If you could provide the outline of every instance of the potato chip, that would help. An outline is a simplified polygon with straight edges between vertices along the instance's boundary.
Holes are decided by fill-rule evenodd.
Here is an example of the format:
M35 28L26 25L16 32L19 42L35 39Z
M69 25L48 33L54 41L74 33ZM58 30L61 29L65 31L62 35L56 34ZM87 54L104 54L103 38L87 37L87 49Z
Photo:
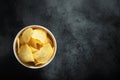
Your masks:
M32 52L30 47L26 44L24 45L23 45L19 48L18 53L18 55L21 60L21 61L26 62L34 62L34 60Z
M33 34L33 29L32 28L28 28L23 32L22 37L23 42L28 43L30 39L32 34Z
M43 43L47 42L46 41L47 35L45 31L41 29L36 29L33 31L32 38L39 40Z
M55 51L55 47L51 48L54 50L52 51Z
M46 43L50 43L52 46L52 42L48 36L46 39Z
M35 65L43 64L47 62L48 60L49 62L49 60L53 54L53 51L51 46L50 43L48 43L44 45L40 50L33 54L35 61Z
M17 51L19 49L20 45L19 38L17 40Z
M28 44L33 47L37 49L41 49L39 48L43 45L39 40L31 38Z
M38 51L39 50L31 46L30 47L32 51L32 53L34 53Z
M22 38L22 35L21 37L20 35L19 40L20 45L25 44Z

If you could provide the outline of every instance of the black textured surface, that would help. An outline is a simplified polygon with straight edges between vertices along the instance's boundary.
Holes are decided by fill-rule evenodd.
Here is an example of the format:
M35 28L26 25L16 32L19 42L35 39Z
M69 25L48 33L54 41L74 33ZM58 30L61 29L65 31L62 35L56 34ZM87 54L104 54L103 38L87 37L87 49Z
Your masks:
M118 0L11 0L5 1L7 0L1 0L0 3L0 59L0 78L6 79L8 78L12 80L12 79L21 80L19 79L25 80L29 79L30 80L94 80L92 79L99 80L106 80L110 79L115 80L120 79L119 77L120 69L120 1ZM18 31L24 27L31 24L35 24L44 26L50 30L51 30L57 39L58 47L57 53L53 61L47 66L41 69L34 70L25 68L20 64L18 63L13 54L13 48L12 50L13 41Z

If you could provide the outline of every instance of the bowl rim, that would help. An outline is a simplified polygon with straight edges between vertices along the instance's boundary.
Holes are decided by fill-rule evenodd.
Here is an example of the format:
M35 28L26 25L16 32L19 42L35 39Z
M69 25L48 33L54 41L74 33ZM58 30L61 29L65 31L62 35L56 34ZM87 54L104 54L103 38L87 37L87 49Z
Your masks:
M18 62L24 66L31 69L37 69L42 68L48 65L54 58L56 54L57 50L57 42L55 37L51 31L47 28L43 26L39 25L29 25L22 28L22 29L18 31L18 32L14 39L13 45L13 49L14 55ZM19 58L16 51L16 43L17 39L24 30L28 28L40 28L46 31L47 31L47 32L51 37L54 43L55 47L55 48L54 52L52 56L48 62L42 65L38 66L29 66L23 63Z

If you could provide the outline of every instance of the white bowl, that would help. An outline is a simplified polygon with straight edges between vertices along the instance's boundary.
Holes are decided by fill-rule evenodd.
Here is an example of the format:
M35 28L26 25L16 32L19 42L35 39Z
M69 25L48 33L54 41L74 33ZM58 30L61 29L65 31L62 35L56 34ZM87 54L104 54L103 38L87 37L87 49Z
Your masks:
M14 40L13 44L13 48L14 54L19 63L28 68L35 69L42 68L46 66L52 61L55 56L57 48L57 43L55 38L51 31L44 27L39 25L30 25L28 26L27 26L20 30L17 34ZM28 28L39 28L45 30L51 37L53 41L53 44L55 48L53 55L50 60L46 63L42 65L37 66L29 65L26 64L21 61L18 56L16 50L16 42L21 33L26 29Z

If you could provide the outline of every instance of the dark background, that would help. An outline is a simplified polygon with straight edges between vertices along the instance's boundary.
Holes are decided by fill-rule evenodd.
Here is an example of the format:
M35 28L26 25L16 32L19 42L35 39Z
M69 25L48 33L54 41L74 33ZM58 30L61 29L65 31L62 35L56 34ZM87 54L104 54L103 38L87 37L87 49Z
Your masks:
M120 70L120 0L0 0L0 79L7 79L14 80L12 79L21 80L57 80L111 80L109 79L115 80L119 80L120 74L119 76ZM33 70L22 66L16 59L13 53L13 41L18 31L22 29L22 28L31 24L35 24L44 26L50 30L55 36L57 41L58 47L56 55L52 62L47 66L41 69Z

